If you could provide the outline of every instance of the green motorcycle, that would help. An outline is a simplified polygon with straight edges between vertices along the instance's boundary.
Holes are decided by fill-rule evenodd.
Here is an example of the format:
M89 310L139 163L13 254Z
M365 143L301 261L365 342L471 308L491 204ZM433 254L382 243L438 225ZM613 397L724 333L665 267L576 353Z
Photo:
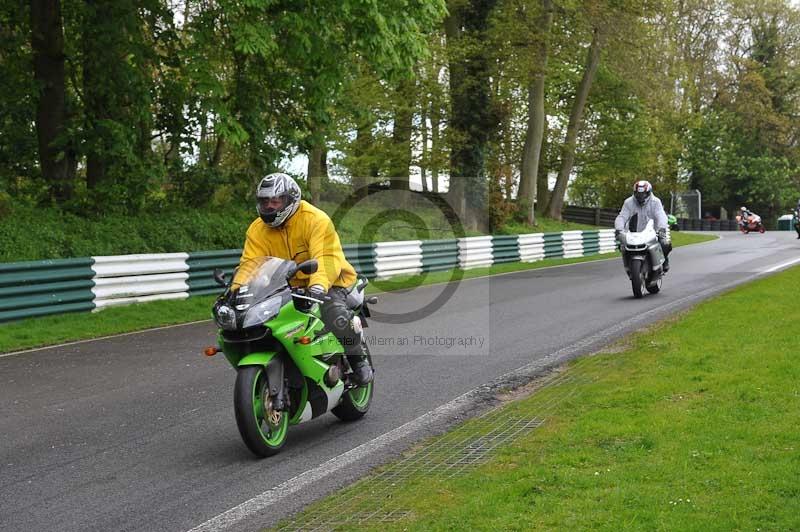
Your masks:
M667 214L668 225L671 231L676 231L679 229L679 225L677 219L674 215L670 214L668 216Z
M324 325L320 316L320 304L324 301L307 296L303 288L292 288L288 282L299 272L310 274L317 271L317 260L309 260L298 265L293 261L272 257L262 257L241 263L228 284L221 270L214 271L215 282L227 288L213 306L214 318L219 328L218 347L206 348L206 356L221 352L237 371L234 393L234 409L238 429L247 447L256 455L264 457L276 454L285 444L289 427L330 412L345 421L357 420L367 413L373 397L373 381L360 387L351 380L352 371L339 341ZM365 298L364 293L368 282L365 277L360 277L349 293L347 303L354 312L353 325L357 332L361 331L369 314L368 304L377 302L376 298Z

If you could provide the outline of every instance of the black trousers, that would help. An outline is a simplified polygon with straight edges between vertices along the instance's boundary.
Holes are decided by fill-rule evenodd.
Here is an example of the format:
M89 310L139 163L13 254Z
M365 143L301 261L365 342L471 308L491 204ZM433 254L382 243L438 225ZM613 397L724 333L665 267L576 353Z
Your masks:
M666 241L666 239L663 239L659 237L659 242L661 246L664 255L666 259L672 250L672 246L671 241Z
M349 356L362 356L361 339L360 334L355 331L352 324L354 313L347 305L346 301L348 292L347 288L334 286L329 289L328 294L330 300L323 303L321 310L321 316L324 324L336 337L345 349L345 353Z

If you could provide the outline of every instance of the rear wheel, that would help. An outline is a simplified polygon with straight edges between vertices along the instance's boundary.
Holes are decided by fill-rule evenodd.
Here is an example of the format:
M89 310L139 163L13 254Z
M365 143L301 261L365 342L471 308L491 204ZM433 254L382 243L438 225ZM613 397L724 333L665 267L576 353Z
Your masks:
M373 380L365 385L351 388L343 394L341 403L330 411L342 421L354 421L363 417L368 411L372 401L374 384L374 375ZM367 345L364 343L364 348L367 352L367 358L372 368L372 360Z
M273 455L280 451L286 440L289 417L288 413L283 411L276 411L272 409L272 401L268 394L267 376L264 366L245 366L238 370L234 393L234 401L235 415L239 431L247 447L255 454L261 457L265 457Z
M644 261L640 260L631 260L631 278L632 290L635 298L641 298L645 289L645 274Z

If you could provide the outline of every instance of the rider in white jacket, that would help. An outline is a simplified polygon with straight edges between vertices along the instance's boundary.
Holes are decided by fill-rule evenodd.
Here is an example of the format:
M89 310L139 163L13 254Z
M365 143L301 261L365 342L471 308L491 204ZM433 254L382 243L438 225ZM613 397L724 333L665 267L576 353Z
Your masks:
M641 180L634 184L632 195L626 199L619 214L615 220L615 229L617 234L626 230L640 232L645 228L649 220L653 220L665 258L665 262L663 266L665 272L669 271L669 262L668 255L672 248L671 242L668 240L667 233L668 222L666 213L660 199L652 194L652 185L647 181Z

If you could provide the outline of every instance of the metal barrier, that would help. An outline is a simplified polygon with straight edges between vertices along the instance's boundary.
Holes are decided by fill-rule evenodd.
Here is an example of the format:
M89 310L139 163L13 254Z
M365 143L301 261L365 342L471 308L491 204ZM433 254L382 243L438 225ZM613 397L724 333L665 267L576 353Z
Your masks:
M98 310L110 306L164 299L186 298L192 295L214 294L220 291L212 277L212 272L218 268L230 275L239 261L241 249L187 253L140 254L0 264L0 322L30 317L68 312ZM344 246L345 257L358 272L371 278L385 278L458 268L466 269L491 266L499 263L532 262L546 258L573 257L612 252L616 249L613 230L597 230L513 235L483 236L444 240L385 242Z

